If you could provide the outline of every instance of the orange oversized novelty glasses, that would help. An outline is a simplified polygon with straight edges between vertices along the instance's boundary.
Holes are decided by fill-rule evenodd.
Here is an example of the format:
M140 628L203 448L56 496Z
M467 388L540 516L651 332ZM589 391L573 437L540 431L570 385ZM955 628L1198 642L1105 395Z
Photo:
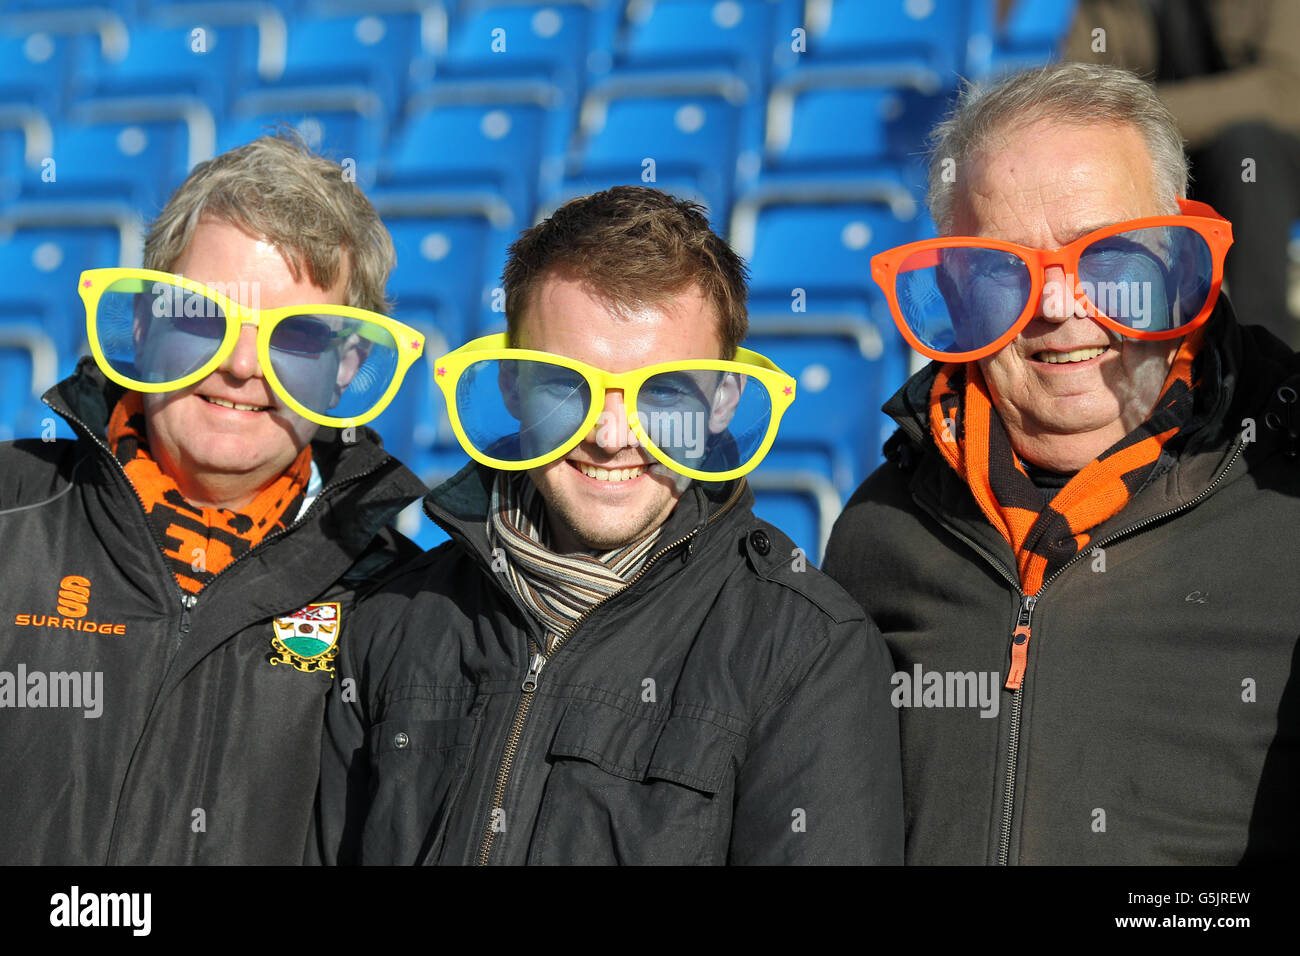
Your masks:
M1062 307L1080 304L1088 317L1124 336L1150 341L1182 337L1205 322L1215 306L1222 281L1224 259L1232 241L1232 225L1206 204L1179 198L1180 215L1143 217L1096 230L1057 250L1041 250L987 237L942 237L906 244L877 254L871 261L872 276L885 293L896 325L912 347L930 358L951 362L972 361L993 354L1015 339L1038 311L1045 294L1059 296ZM1046 283L1046 269L1058 265L1065 274L1065 283Z

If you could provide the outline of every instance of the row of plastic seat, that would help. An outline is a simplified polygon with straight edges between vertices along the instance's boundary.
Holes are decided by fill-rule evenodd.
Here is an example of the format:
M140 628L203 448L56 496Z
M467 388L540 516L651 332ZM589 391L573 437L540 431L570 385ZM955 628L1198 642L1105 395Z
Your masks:
M8 61L27 64L37 97L134 94L155 89L200 95L221 112L236 89L345 82L373 90L391 107L435 76L535 79L554 83L571 93L612 69L696 70L702 62L729 71L751 86L812 65L863 64L905 73L923 87L949 86L956 75L979 75L986 70L991 48L992 0L666 0L442 3L434 0L393 3L319 3L289 14L268 3L188 2L149 4L147 12L123 13L104 6L11 3L0 25L11 36ZM11 69L0 65L0 86Z

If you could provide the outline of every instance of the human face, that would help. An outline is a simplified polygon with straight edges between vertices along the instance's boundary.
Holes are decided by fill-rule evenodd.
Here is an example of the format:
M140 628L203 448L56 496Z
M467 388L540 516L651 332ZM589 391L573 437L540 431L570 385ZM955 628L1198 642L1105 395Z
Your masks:
M150 448L161 469L176 481L183 495L195 504L239 510L281 474L312 439L318 427L286 408L264 378L256 352L256 329L244 326L234 351L213 373L196 384L173 392L143 395ZM347 278L347 262L330 290L314 286L305 272L296 280L278 248L226 222L205 219L197 228L188 247L170 271L202 283L239 291L240 304L266 309L289 305L344 304ZM362 356L352 349L336 371L334 389L345 388Z
M1153 408L1180 340L1146 341L1115 335L1087 316L1074 294L1077 277L1066 277L1060 267L1050 267L1037 312L1014 341L979 364L1015 451L1032 463L1055 471L1076 472L1142 422ZM1131 126L1078 126L1044 118L1001 137L973 159L965 173L966 186L956 199L951 234L998 238L1038 249L1056 249L1091 231L1118 222L1171 212L1173 197L1156 196L1149 154L1139 132Z
M628 421L621 390L609 389L601 421L565 457L527 472L546 502L553 537L552 546L559 553L609 550L633 542L657 528L670 514L689 482L655 463L628 428L617 426ZM697 287L680 293L658 305L625 309L598 297L582 282L551 275L536 290L518 326L514 345L569 357L612 372L623 372L659 362L722 357L717 311Z

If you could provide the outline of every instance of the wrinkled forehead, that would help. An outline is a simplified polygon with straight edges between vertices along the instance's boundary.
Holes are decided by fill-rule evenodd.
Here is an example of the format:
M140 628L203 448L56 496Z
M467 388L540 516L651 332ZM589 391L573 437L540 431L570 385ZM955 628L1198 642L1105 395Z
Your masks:
M1149 151L1138 129L1126 123L1082 124L1042 118L987 135L956 172L951 234L998 238L1036 248L1060 247L1091 231L1117 222L1167 213L1173 197L1163 202L1157 195Z

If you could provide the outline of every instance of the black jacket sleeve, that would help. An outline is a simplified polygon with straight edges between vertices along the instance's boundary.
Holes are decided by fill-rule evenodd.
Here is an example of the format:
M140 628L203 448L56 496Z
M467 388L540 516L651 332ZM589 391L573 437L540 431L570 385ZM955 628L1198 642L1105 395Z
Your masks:
M737 784L729 864L902 864L903 819L897 714L889 703L890 658L877 628L860 619L831 625L824 645L794 668L755 722Z

